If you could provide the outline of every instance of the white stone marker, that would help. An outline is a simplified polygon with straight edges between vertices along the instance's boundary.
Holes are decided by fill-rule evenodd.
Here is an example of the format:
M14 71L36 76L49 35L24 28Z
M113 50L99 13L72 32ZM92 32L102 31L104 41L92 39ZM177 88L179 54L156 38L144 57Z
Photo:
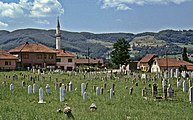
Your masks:
M113 89L111 87L110 92L110 99L114 98L113 97Z
M193 87L190 87L189 90L188 94L189 92L189 102L192 103L193 101Z
M45 103L43 100L43 89L42 86L39 90L39 102L37 103Z
M60 87L60 102L63 102L64 100L65 93L64 92L64 88Z
M175 77L178 78L179 74L179 69L176 69L175 73Z
M96 94L97 96L100 95L100 88L98 87L96 87Z
M86 100L87 98L87 93L85 91L83 94L83 100Z
M168 97L173 97L173 90L170 84L169 85L167 89Z
M25 87L26 83L25 85L25 81L22 81L22 87Z
M177 80L177 88L179 88L181 84L181 80Z
M73 91L72 90L72 81L70 81L69 86L69 92Z
M35 82L33 85L33 93L36 93L37 91L37 84Z
M85 86L83 82L81 85L81 95L83 95L85 91Z
M10 84L10 91L13 92L14 90L14 85L12 84Z
M46 86L46 93L49 94L50 94L50 87L48 83Z
M170 77L173 78L173 69L171 69L170 72Z
M28 87L28 94L31 94L32 92L32 86L30 84Z
M184 79L183 84L183 92L186 92L186 81Z
M166 87L166 80L164 78L162 81L162 85L163 89L165 85Z

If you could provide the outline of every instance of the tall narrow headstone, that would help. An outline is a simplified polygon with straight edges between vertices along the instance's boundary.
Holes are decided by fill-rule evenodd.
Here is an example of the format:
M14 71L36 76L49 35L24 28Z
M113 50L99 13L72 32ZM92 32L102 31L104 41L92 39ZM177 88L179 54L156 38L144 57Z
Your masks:
M25 87L26 85L25 81L22 81L22 87Z
M65 93L64 92L64 88L60 87L60 102L63 102L64 101L64 97Z
M177 88L179 88L181 84L181 80L177 80Z
M114 98L113 97L113 89L111 87L110 92L110 99Z
M33 85L33 93L36 93L37 91L37 84L35 82Z
M97 96L100 95L100 88L98 87L96 87L96 94Z
M86 100L87 98L87 93L85 91L83 94L83 100Z
M46 86L46 93L49 94L50 94L50 87L48 83Z
M32 86L30 84L28 87L28 94L31 94L32 92Z
M37 103L45 103L43 100L43 89L42 86L39 90L39 102Z
M12 84L10 84L10 91L13 92L14 90L14 85Z
M188 92L189 96L189 102L192 103L193 101L193 87L190 87L189 90L189 94Z
M162 81L162 85L163 89L165 85L166 87L166 80L164 78Z
M85 91L85 86L83 82L81 85L81 94L82 96Z
M172 68L170 71L170 77L173 78L173 75L174 73Z
M179 69L176 69L175 73L175 77L178 78L179 74Z
M186 92L186 81L184 79L183 84L183 92Z
M173 91L174 92L170 84L169 85L167 89L168 97L173 97L173 93L174 95Z
M72 81L70 81L69 86L69 92L73 91L72 90Z
M104 88L102 87L101 87L101 94L102 96L104 92Z
M106 81L103 86L104 89L106 89L107 83L106 85Z

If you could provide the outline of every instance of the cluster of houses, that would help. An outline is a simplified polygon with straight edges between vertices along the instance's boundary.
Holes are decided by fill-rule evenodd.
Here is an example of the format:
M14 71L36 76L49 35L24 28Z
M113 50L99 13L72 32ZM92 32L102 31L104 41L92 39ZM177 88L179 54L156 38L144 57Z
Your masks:
M0 50L0 70L12 70L21 69L34 68L32 67L38 68L42 68L59 69L67 71L71 71L75 69L77 67L75 66L86 65L90 65L92 66L97 65L101 65L101 67L104 63L102 59L94 59L90 58L86 59L78 59L75 54L66 51L60 48L60 40L61 36L59 18L57 22L56 35L56 49L53 49L46 46L42 44L36 43L28 43L28 42L8 51Z
M144 72L157 72L170 71L176 69L181 69L179 68L189 71L193 71L193 64L186 61L175 58L169 58L167 57L163 58L159 58L158 55L154 54L148 54L144 56L137 64L137 68Z

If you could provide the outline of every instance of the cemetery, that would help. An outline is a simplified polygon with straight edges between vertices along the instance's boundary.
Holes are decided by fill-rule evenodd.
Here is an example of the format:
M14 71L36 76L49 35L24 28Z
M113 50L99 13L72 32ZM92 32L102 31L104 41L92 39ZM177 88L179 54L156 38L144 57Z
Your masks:
M193 81L193 73L184 71L180 72L177 70L173 70L169 73L153 73L131 72L121 72L115 73L107 71L87 72L58 72L48 71L40 73L40 70L35 69L27 71L18 71L0 72L0 119L4 119L9 120L13 119L26 120L48 120L66 119L89 120L128 120L149 119L153 120L158 119L173 119L177 120L186 119L193 119L192 110L193 112L193 89L192 85Z

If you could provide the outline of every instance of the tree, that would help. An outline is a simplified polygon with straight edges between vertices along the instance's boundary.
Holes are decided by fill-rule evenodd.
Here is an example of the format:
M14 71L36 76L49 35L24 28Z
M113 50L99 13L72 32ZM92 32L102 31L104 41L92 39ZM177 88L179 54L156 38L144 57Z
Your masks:
M121 38L123 39L118 39L116 43L113 44L113 47L114 49L111 53L112 62L116 64L117 65L121 64L122 65L126 65L129 61L130 56L129 55L129 49L128 49L130 46L129 41L128 43L125 39Z
M187 55L187 48L185 46L183 49L182 57L184 61L188 61L189 63L189 59Z

